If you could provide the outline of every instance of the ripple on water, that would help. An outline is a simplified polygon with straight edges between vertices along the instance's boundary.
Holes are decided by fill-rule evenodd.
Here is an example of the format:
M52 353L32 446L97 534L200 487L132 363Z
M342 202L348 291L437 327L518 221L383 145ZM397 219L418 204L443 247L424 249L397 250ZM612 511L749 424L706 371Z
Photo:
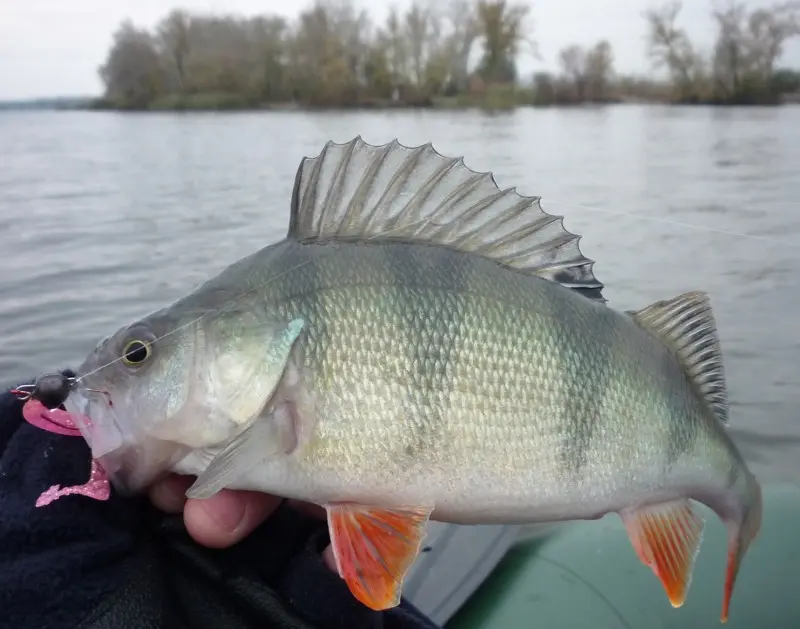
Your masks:
M345 141L360 133L369 142L384 142L396 136L405 144L432 142L441 153L465 155L469 167L495 171L498 185L541 196L545 210L564 215L567 228L583 235L582 249L592 259L614 308L635 308L684 291L699 289L709 292L717 314L731 393L733 433L759 474L800 473L799 387L797 374L800 253L800 107L768 112L740 107L713 116L705 108L623 107L589 110L525 110L490 117L476 112L348 112L144 116L74 112L0 113L4 152L0 178L0 225L4 262L0 270L0 381L12 381L47 368L76 364L97 340L123 324L177 298L231 262L285 235L296 166L302 157L315 154L326 140ZM759 234L763 241L730 234Z

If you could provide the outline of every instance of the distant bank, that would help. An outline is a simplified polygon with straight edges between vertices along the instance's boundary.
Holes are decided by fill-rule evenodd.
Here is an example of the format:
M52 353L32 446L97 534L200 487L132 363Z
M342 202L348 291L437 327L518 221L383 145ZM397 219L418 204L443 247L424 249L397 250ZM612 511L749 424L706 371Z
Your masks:
M5 110L64 110L87 109L93 107L97 99L93 97L52 97L48 98L0 101L0 111Z
M350 110L434 109L441 110L483 109L488 111L509 110L525 107L554 107L567 108L581 106L596 106L616 104L660 105L735 106L775 106L787 104L800 104L800 92L785 93L769 99L692 99L678 100L648 96L626 96L584 101L541 99L531 90L516 89L512 90L490 90L486 93L473 95L466 94L450 97L437 97L408 101L385 99L364 99L356 102L326 103L275 102L257 103L244 99L239 94L219 93L202 93L187 95L166 95L146 104L139 105L129 104L122 105L101 97L57 97L22 100L0 101L0 111L48 110L53 111L81 110L86 111L173 112L232 111L244 112Z

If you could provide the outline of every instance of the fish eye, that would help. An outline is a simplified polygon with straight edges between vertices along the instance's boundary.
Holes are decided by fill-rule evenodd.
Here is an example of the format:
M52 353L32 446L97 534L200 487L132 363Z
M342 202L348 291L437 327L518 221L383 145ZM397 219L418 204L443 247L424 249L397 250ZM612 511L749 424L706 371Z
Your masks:
M151 355L151 348L150 344L144 341L136 339L128 342L125 346L122 355L122 359L125 364L131 366L138 366L145 362Z

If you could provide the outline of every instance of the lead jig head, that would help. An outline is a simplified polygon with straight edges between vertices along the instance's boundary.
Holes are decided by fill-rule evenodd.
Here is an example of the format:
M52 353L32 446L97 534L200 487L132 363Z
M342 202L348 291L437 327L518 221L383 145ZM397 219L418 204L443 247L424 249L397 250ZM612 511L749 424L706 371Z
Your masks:
M9 391L19 399L24 402L34 399L38 401L49 410L57 409L64 403L77 382L76 378L59 373L47 373L38 377L33 384L21 385Z

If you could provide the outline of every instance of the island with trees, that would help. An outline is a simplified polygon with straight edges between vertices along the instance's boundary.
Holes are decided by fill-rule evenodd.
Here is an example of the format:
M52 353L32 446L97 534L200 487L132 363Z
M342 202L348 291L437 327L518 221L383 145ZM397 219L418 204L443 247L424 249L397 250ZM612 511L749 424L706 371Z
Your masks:
M778 66L786 42L800 34L800 0L792 0L752 9L742 0L715 0L708 6L717 30L715 44L706 51L693 44L680 22L681 3L673 0L645 11L641 20L653 73L661 78L621 75L615 72L612 45L602 38L592 45L569 45L558 53L559 73L540 72L521 78L516 64L524 51L538 56L532 20L535 11L529 3L516 0L414 0L406 10L392 9L380 24L352 0L314 0L293 20L271 14L249 18L173 10L152 30L139 28L126 19L118 28L100 74L105 87L105 95L90 106L100 109L145 110L203 110L301 108L476 107L502 109L526 105L569 105L589 103L650 102L690 104L775 104L800 100L800 72Z

